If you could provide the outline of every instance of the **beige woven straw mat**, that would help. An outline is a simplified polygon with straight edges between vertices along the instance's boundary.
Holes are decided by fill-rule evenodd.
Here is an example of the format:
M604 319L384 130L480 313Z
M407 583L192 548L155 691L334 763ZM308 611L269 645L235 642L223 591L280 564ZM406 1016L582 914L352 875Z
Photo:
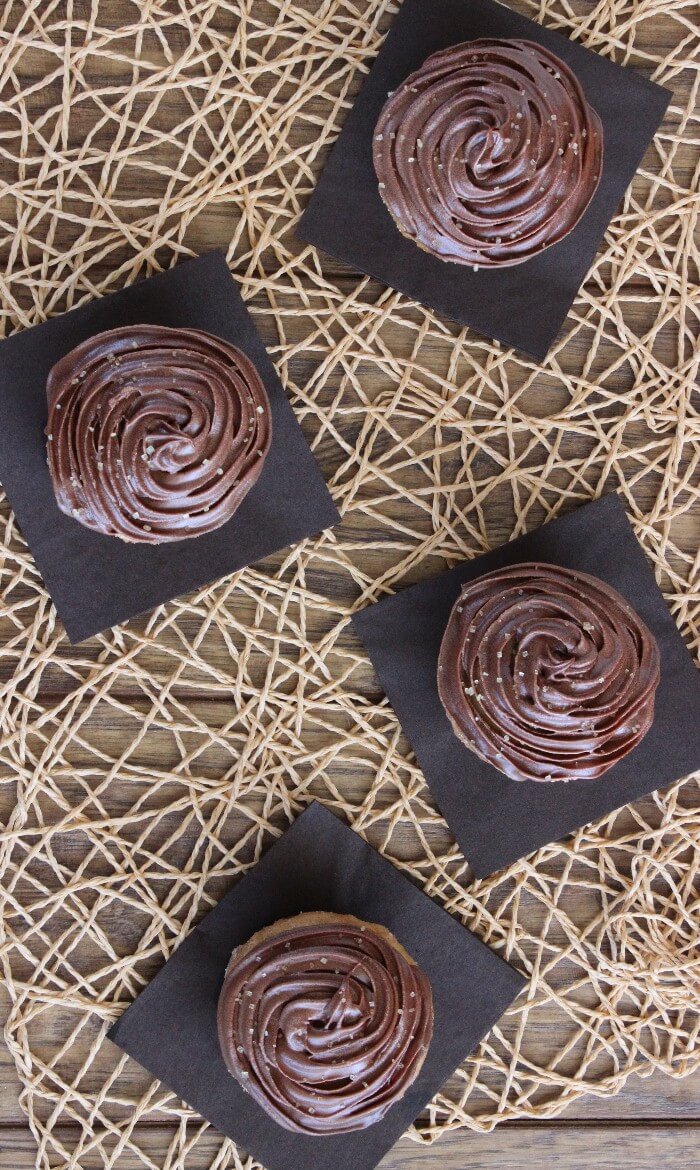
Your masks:
M7 334L213 246L223 246L345 519L337 529L76 648L67 643L26 546L3 503L0 614L3 970L12 1001L7 1033L43 1168L251 1167L235 1149L101 1037L194 924L313 796L324 802L531 980L528 990L434 1102L415 1130L426 1141L451 1126L487 1130L503 1119L552 1115L584 1092L615 1093L631 1073L684 1075L700 1066L700 967L697 874L700 863L700 787L693 779L610 817L486 880L474 883L440 816L348 619L355 607L536 526L606 490L619 489L678 623L696 652L700 642L700 452L697 404L697 273L698 49L694 11L682 0L545 0L513 6L674 89L672 105L549 358L541 366L459 328L295 241L295 223L396 7L376 0L5 0L0 18L0 218L2 222L2 329ZM155 1121L172 1122L166 1147L157 1146Z

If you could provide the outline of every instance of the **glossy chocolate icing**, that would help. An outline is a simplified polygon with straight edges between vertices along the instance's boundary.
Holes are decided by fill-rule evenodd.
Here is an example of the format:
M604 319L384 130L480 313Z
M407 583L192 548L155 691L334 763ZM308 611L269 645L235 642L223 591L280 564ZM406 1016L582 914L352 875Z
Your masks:
M593 576L552 565L527 563L496 571L466 584L452 611L439 654L438 681L439 694L456 735L475 753L513 779L544 781L599 778L637 745L653 723L655 691L660 677L659 651L654 638L637 614L615 590Z
M313 1135L330 1135L364 1129L380 1120L417 1077L431 1040L433 1024L432 992L428 980L386 928L343 915L310 913L275 923L233 953L219 1001L218 1026L220 1045L229 1071L264 1109L286 1129Z
M433 54L389 96L374 131L373 156L381 196L401 232L438 258L481 269L519 264L563 239L580 220L597 188L602 168L603 132L599 117L587 102L581 86L567 65L539 44L516 40L480 40L462 43Z
M68 353L50 371L47 388L49 415L46 429L49 467L59 508L90 529L128 541L155 544L198 536L224 525L259 478L271 438L271 410L260 376L248 357L228 342L199 330L137 325L108 331L91 338Z

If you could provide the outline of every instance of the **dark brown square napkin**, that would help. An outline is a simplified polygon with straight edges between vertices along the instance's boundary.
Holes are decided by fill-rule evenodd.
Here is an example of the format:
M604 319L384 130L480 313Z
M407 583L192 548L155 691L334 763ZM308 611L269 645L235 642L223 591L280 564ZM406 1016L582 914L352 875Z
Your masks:
M338 513L265 348L221 253L213 252L19 333L0 343L0 480L70 640L77 642L255 562L338 522ZM272 443L262 475L234 516L218 530L192 539L157 546L133 545L93 532L58 510L46 461L46 378L55 362L82 341L103 330L140 323L203 329L236 345L253 360L266 387L272 411Z
M372 1170L512 1002L524 985L524 978L491 951L324 807L313 803L195 929L110 1031L109 1037L223 1133L272 1170ZM435 1018L434 1036L418 1079L380 1122L363 1131L336 1136L309 1136L292 1133L273 1121L229 1075L219 1051L216 1028L216 1007L225 971L233 949L275 920L313 909L353 915L388 927L432 982Z
M405 0L351 111L298 227L300 238L458 322L543 360L546 356L591 265L597 249L663 117L671 96L669 91L492 0ZM442 261L422 250L399 232L380 197L372 160L372 142L375 125L388 95L432 53L458 43L483 37L525 39L540 43L565 61L577 76L589 101L601 118L604 131L604 166L598 190L581 221L566 239L520 265L489 271Z
M617 495L610 494L496 550L386 598L354 615L353 623L368 652L382 684L408 738L439 807L477 876L483 877L598 818L700 768L700 674L676 626ZM450 612L464 583L503 566L538 560L593 574L617 589L649 626L661 651L661 681L656 692L654 724L639 745L598 780L546 783L513 781L479 758L456 737L442 706L437 689L437 665L440 645Z

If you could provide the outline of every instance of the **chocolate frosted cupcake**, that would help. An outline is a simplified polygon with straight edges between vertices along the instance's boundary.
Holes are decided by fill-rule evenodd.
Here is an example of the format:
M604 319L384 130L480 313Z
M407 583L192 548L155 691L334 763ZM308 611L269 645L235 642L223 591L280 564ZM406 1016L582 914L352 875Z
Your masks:
M94 336L70 352L53 367L48 378L48 461L59 508L88 528L130 542L157 544L198 536L221 526L232 516L259 477L271 440L271 410L260 376L248 357L228 342L199 330L140 325L117 329Z
M229 1071L267 1113L287 1129L311 1135L330 1135L363 1129L379 1121L415 1080L422 1066L432 1036L433 1010L430 982L387 928L344 915L314 912L283 920L261 931L235 951L227 971L218 1006L218 1038Z
M374 164L383 200L401 232L440 259L483 269L519 264L563 239L579 222L598 186L603 156L603 126L568 66L539 44L516 40L483 39L459 44L432 55L388 98L376 127L373 145Z
M653 722L655 693L660 677L659 651L653 636L637 614L615 590L595 577L546 564L522 564L492 572L466 585L452 611L441 646L438 669L438 692L456 735L478 755L514 780L548 781L599 778L642 740Z

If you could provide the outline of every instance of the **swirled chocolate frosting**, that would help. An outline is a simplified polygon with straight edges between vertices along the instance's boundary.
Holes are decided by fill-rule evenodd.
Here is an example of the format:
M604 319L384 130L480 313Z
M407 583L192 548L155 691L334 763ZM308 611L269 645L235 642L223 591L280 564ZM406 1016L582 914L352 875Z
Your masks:
M645 624L616 591L595 577L547 564L522 564L492 572L466 585L452 611L441 646L438 670L438 692L456 735L478 755L514 780L548 781L599 778L642 740L653 722L655 691L660 678L659 648Z
M48 377L48 463L59 508L90 529L131 542L158 544L197 536L222 526L235 512L260 475L271 440L271 412L265 389L252 361L234 345L199 330L136 325L100 333L75 348L54 366Z
M344 915L310 913L283 920L262 931L235 952L226 975L218 1010L218 1031L222 1052L230 1072L266 1112L287 1129L314 1135L329 1135L363 1129L380 1120L417 1077L431 1040L433 1024L432 994L429 981L387 929Z
M603 126L568 66L539 44L516 40L483 39L459 44L432 55L389 96L376 126L372 152L381 196L401 232L438 258L482 269L518 264L563 239L581 219L600 181L603 155Z

